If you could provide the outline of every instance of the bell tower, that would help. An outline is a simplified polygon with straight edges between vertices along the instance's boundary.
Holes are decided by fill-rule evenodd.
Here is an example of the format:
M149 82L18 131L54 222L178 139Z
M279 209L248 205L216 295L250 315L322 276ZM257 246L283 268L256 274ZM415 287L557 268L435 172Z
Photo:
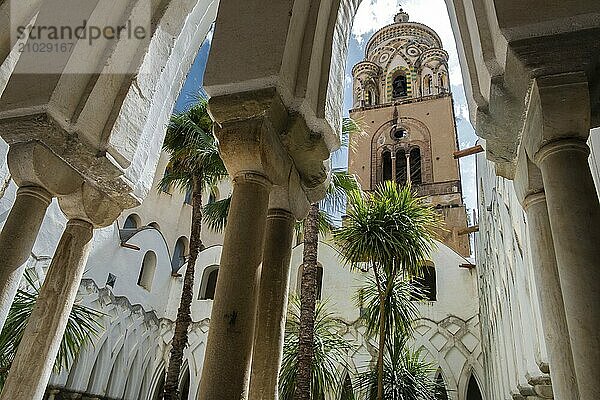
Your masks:
M350 139L353 149L349 153L349 172L356 174L364 190L372 190L381 182L391 180L402 186L409 181L419 194L426 197L442 214L445 222L445 231L440 235L443 242L463 256L470 256L469 236L459 234L467 225L466 209L463 203L459 165L452 155L458 148L452 96L448 78L448 54L443 48L439 36L430 28L422 24L410 21L407 13L400 9L392 24L384 27L373 35L366 45L365 59L353 66L353 108L350 112L350 117L359 123L365 132Z

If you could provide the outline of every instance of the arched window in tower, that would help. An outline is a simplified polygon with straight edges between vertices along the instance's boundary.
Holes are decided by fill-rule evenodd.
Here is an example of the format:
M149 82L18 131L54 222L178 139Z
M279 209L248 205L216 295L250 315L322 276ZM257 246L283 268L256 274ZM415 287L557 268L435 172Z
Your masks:
M365 100L365 104L366 106L370 106L373 105L373 94L371 90L367 90L365 95L366 99Z
M446 77L444 72L440 72L438 75L438 89L439 93L445 93L446 91Z
M444 379L441 370L438 370L436 375L435 382L435 399L438 400L449 400L448 395Z
M432 76L429 74L428 74L424 77L423 82L423 95L431 95L432 93Z
M214 300L216 289L218 274L219 266L215 265L206 268L203 273L200 289L199 296L199 300Z
M418 185L422 184L422 176L421 159L420 148L413 148L410 152L410 171L411 183L414 185Z
M157 262L156 254L152 251L148 251L144 256L138 278L137 284L142 287L149 291L151 290L153 280Z
M396 183L400 185L405 185L407 181L407 164L406 155L403 150L396 151Z
M471 375L468 386L467 395L467 400L483 400L483 398L478 384L474 375Z
M391 152L390 152L386 150L382 154L382 181L387 181L392 179L392 167Z
M392 97L393 99L397 99L402 97L407 96L407 79L405 75L401 74L399 74L393 79L392 84Z

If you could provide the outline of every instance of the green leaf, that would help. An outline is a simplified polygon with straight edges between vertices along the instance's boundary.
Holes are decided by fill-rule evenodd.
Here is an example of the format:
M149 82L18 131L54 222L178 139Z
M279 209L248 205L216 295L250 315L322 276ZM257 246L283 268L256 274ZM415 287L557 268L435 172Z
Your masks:
M409 349L406 345L407 337L400 334L394 336L387 347L384 359L384 399L413 400L434 400L438 384L430 378L435 371L434 366L422 360L420 354ZM358 399L365 400L375 400L377 396L377 371L376 366L372 366L359 373L354 383L354 389L359 394Z
M203 217L203 222L205 222L208 227L214 231L219 233L223 232L225 227L227 223L227 218L230 206L231 200L231 196L211 203L206 204L202 209Z
M218 142L212 131L212 121L208 113L207 104L207 99L202 98L186 112L173 115L168 125L163 147L170 157L165 173L158 185L158 190L167 187L177 187L180 191L193 190L203 190L207 185L211 185L221 180L227 176L227 171L220 156ZM193 183L199 180L201 187L195 188Z
M314 349L311 390L313 399L321 399L325 393L337 393L342 386L343 381L338 369L349 369L347 362L348 355L355 347L344 338L341 332L343 327L342 323L335 319L334 314L327 310L327 302L317 302L315 313L314 338ZM279 391L281 400L289 400L293 399L297 369L300 323L300 302L297 296L291 296L286 324L285 336L282 365L280 370Z
M441 228L441 219L432 206L416 195L409 186L400 187L393 182L385 182L370 193L352 192L348 195L349 205L344 226L334 231L334 238L339 247L343 260L353 268L363 268L365 262L372 267L384 269L386 276L392 277L398 274L413 276L421 274L421 266L435 247L436 230Z
M6 321L0 333L0 391L4 384L22 338L29 318L34 308L39 292L39 284L32 270L26 270L24 278L27 284L26 289L19 289L9 311ZM102 328L100 320L104 314L86 306L76 303L72 308L63 337L60 344L59 351L53 368L57 373L64 368L68 369L81 350L92 338L97 336Z

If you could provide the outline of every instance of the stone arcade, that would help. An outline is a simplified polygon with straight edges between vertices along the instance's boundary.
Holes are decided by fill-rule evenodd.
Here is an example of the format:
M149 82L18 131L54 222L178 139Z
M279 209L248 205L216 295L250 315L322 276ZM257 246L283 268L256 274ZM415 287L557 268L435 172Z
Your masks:
M147 398L160 373L161 363L152 364L146 347L168 347L170 328L167 303L154 294L117 297L105 286L106 270L96 268L112 254L106 246L93 247L94 256L88 259L92 238L120 235L114 222L124 210L140 205L153 184L166 122L187 71L211 23L217 19L205 84L227 167L233 179L233 204L222 246L206 252L204 262L221 265L206 343L199 336L207 332L207 321L196 314L189 360L205 359L191 385L198 399L253 399L251 365L266 371L258 386L274 389L281 348L281 323L258 324L273 329L254 336L255 320L281 319L286 297L285 270L292 253L291 219L304 217L309 202L321 199L327 179L330 153L339 147L344 62L348 35L359 0L232 1L193 0L152 2L152 36L136 48L115 44L93 54L81 46L59 74L27 74L37 60L10 40L9 16L23 24L48 22L57 4L67 8L70 0L35 0L19 2L0 0L0 134L8 146L8 170L18 189L0 236L0 321L2 325L26 265L43 264L42 258L34 258L46 216L65 225L60 241L42 247L51 258L38 302L0 398L14 400L42 399L47 388L58 344L84 274L81 290L102 307L109 304L116 334L81 356L90 363L79 363L63 382L85 394L115 393L124 398ZM600 204L588 161L590 129L600 125L600 4L596 1L446 0L460 56L472 120L486 150L487 161L478 157L481 224L477 247L483 360L480 385L485 399L546 398L592 400L600 398L600 307L600 246ZM443 61L443 49L432 49L431 79L420 74L418 84L408 62L361 92L356 108L376 106L397 97L434 95L448 84L438 67ZM389 171L395 179L412 177L416 155L408 147L404 164L390 151ZM138 7L98 8L85 17L113 20L135 17ZM167 246L157 241L156 228L140 230L133 242L146 236L169 261ZM80 61L103 66L98 74L71 74L68 70ZM448 222L460 222L461 206L451 195L460 192L450 186ZM408 110L411 104L399 105L397 119L412 138ZM441 323L453 333L469 330L456 319ZM384 162L364 172L366 178L385 174ZM164 272L152 285L176 286ZM500 207L499 193L506 193L512 215ZM461 239L449 237L447 243L462 253ZM117 74L113 69L126 63L133 73ZM364 74L377 73L377 63L365 64ZM426 185L429 171L421 163L421 178ZM103 365L116 366L103 381ZM527 285L514 284L516 271ZM127 279L117 275L115 289ZM228 329L233 311L236 329ZM141 332L135 343L129 330ZM469 381L457 390L467 393ZM121 247L124 257L135 257ZM139 305L152 304L152 312Z

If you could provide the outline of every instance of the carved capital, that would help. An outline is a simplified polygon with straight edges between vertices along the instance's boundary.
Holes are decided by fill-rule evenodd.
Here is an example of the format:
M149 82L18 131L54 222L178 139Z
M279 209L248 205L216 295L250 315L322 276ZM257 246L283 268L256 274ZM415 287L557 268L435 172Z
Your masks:
M274 88L214 97L209 100L209 110L215 122L214 130L220 144L221 153L230 175L234 176L243 171L253 171L267 177L273 185L284 187L298 200L293 200L294 204L290 206L296 216L300 217L305 211L307 202L314 202L323 198L328 181L329 171L329 150L322 135L310 130L301 114L289 112Z
M307 215L310 205L308 200L303 192L298 180L297 175L295 180L290 178L292 184L286 187L280 186L274 186L271 191L269 199L269 209L273 209L286 210L294 215L297 220L303 219Z
M282 136L282 141L285 148L293 161L300 178L301 183L307 190L308 197L311 201L319 201L325 194L324 188L328 185L329 165L329 159L330 155L329 150L322 134L310 130L301 114L293 113L290 118L289 123L287 128Z
M590 125L590 104L589 89L586 75L581 72L575 72L541 77L535 79L527 107L525 124L523 136L523 142L529 154L535 155L549 143L571 138L586 141L589 135Z
M231 176L235 176L242 171L253 171L265 175L274 184L285 184L291 167L291 160L278 139L279 134L285 129L288 117L286 109L274 90L263 90L259 91L210 98L209 109L215 121L214 131L219 141L221 154Z
M38 186L43 188L54 196L66 195L75 191L82 185L83 179L67 164L53 153L44 145L36 140L31 142L14 144L10 146L7 159L10 172L12 177L19 187L32 186Z
M83 183L78 190L68 195L59 197L58 200L60 208L69 220L79 219L88 222L94 226L94 228L99 228L107 226L113 223L123 210L116 202L94 187L87 183Z

